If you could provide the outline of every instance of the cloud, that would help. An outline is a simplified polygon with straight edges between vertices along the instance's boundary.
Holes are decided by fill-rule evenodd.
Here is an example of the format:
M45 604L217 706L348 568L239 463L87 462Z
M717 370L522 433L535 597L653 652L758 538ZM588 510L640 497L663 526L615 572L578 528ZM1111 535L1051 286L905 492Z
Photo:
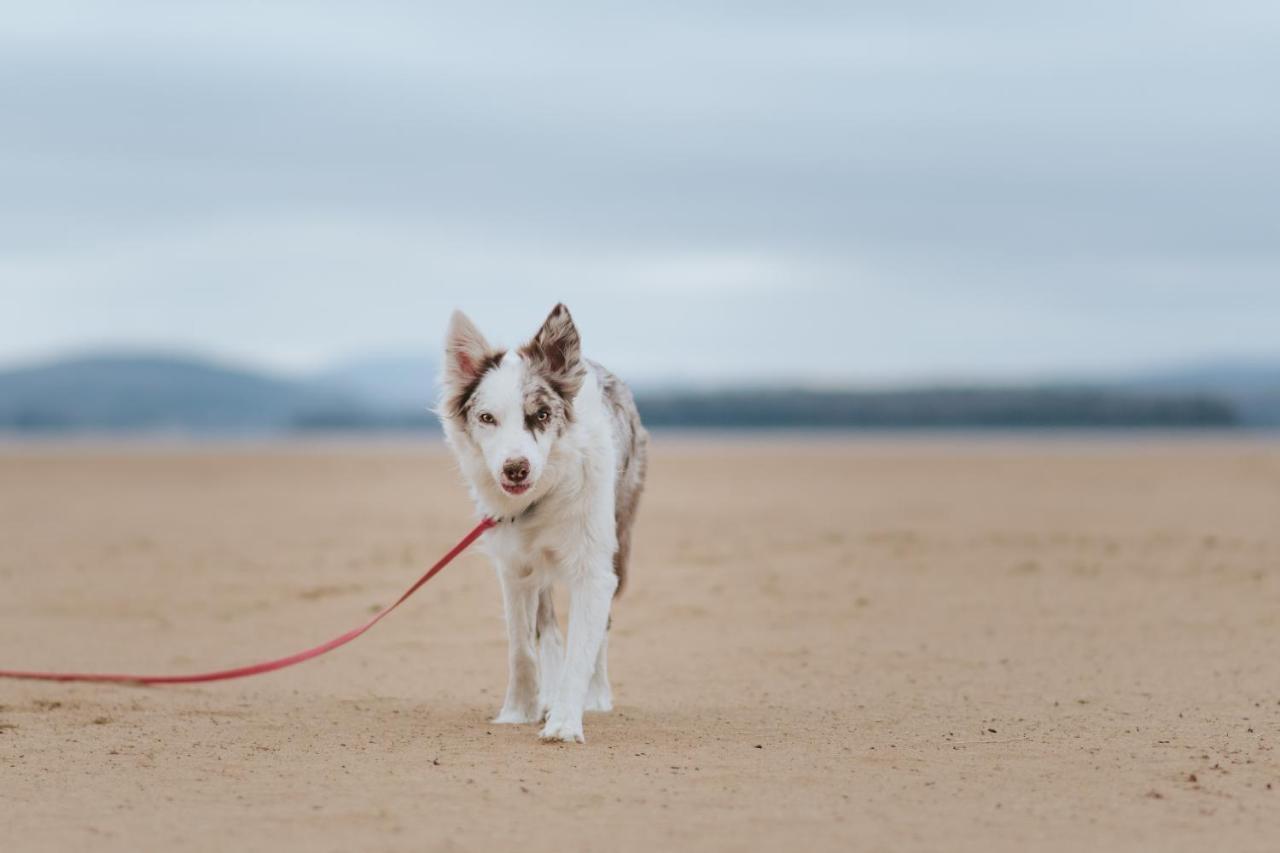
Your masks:
M499 331L516 337L558 298L574 298L608 354L636 373L895 375L1091 367L1230 351L1275 352L1274 335L1259 318L1280 316L1274 228L1280 191L1280 116L1272 106L1280 16L1272 4L1237 2L1208 7L1082 3L1049 10L1018 4L743 4L733 9L675 2L606 9L595 4L188 4L47 2L12 11L0 36L0 75L24 83L0 90L0 291L21 324L0 340L0 360L95 340L161 340L299 367L351 352L400 348L431 339L453 305L475 306Z

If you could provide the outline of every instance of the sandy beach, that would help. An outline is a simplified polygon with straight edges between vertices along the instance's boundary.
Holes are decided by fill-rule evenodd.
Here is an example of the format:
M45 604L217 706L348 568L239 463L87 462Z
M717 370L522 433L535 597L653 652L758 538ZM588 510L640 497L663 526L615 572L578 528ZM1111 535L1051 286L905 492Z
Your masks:
M491 725L505 686L505 641L497 583L483 556L470 552L365 638L316 662L255 679L197 687L152 688L0 682L0 837L6 850L825 850L1276 850L1280 836L1280 448L1274 439L1134 438L656 441L629 586L614 612L610 647L617 711L587 717L585 746L540 744L534 728ZM288 653L341 632L391 600L472 524L472 508L440 444L292 446L7 446L0 448L0 668L195 671Z

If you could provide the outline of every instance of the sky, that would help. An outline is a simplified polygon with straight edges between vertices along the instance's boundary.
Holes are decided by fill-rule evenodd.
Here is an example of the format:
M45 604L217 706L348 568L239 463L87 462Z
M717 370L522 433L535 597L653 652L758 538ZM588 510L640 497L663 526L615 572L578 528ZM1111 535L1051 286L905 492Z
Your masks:
M1217 357L1280 358L1280 3L1259 2L878 2L418 3L64 2L3 3L0 48L0 365L81 349L120 346L191 350L296 373L352 356L436 351L451 310L464 308L494 340L518 344L558 300L572 308L589 355L636 379L797 379L826 382L1091 374Z

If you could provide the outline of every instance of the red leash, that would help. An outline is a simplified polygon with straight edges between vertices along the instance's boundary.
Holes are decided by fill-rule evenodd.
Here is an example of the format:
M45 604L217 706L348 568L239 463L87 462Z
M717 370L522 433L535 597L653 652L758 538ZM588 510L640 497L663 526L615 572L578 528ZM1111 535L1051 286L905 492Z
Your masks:
M70 673L6 670L0 670L0 678L28 679L49 681L126 683L140 685L185 684L218 681L245 677L280 670L320 656L350 642L363 634L402 604L428 581L471 545L487 530L497 524L493 519L486 518L428 570L398 599L364 624L318 646L284 657L264 662L233 668L189 675L150 675Z

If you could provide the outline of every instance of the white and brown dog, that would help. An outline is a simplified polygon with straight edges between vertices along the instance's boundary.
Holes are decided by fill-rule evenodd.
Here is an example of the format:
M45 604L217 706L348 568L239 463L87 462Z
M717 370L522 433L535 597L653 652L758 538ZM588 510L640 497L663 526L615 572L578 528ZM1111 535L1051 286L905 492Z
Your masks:
M612 601L625 579L632 527L645 475L648 439L628 388L608 370L581 357L579 334L566 307L555 306L535 336L515 351L493 349L472 322L459 311L453 315L447 335L439 411L447 441L454 452L481 512L501 522L481 542L495 564L503 591L509 646L509 682L504 703L495 723L522 723L544 721L543 740L584 742L582 713L613 709L607 670L607 631ZM566 584L571 598L567 641L562 641L551 594L554 583Z

